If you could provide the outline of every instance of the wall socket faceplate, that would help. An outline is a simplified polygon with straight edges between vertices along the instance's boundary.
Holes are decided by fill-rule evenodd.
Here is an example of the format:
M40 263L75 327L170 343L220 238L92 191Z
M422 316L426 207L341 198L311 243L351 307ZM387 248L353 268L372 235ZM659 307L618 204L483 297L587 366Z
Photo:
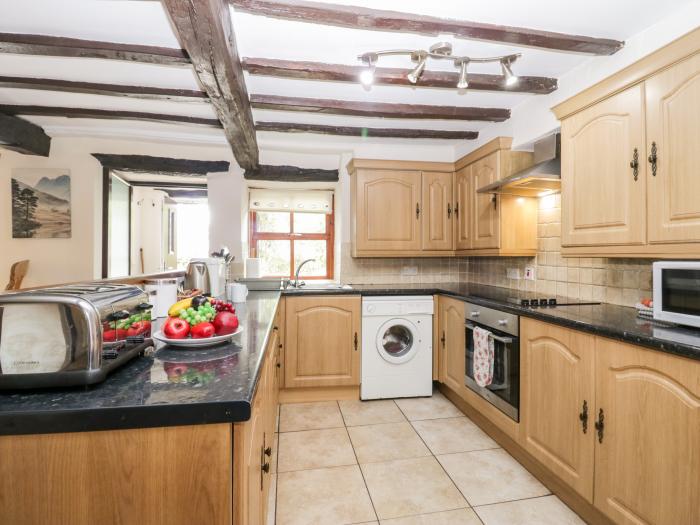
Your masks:
M528 280L534 281L536 279L535 272L535 268L530 266L526 267L525 268L525 279Z
M401 275L408 276L414 276L418 274L418 267L416 266L403 266L401 270Z

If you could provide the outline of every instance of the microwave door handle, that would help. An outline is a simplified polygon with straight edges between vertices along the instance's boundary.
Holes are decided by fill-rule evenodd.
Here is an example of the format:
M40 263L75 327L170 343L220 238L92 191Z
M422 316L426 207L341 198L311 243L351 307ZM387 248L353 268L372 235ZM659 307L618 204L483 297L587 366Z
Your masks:
M508 337L504 337L498 336L492 333L491 336L495 341L498 341L505 344L509 344L513 343L513 339ZM465 327L471 330L475 329L475 325L471 323L467 322L466 324L465 322Z

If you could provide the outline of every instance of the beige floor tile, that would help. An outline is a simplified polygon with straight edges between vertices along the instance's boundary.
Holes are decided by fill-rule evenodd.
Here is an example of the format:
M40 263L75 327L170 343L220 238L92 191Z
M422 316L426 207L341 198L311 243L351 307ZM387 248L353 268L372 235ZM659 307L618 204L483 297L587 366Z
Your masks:
M360 523L377 520L358 465L299 471L278 474L277 487L278 492L277 511L277 525L319 525Z
M278 463L278 471L281 472L347 465L352 465L357 463L351 443L345 428L337 428L281 433L279 437L280 445Z
M494 441L470 420L465 417L425 420L413 421L412 425L430 449L434 455L498 448L498 444Z
M471 506L488 504L547 495L549 491L521 465L505 451L501 449L494 449L437 456L437 458L468 501Z
M280 421L280 432L344 427L343 420L336 401L323 402L292 404L285 404L281 406Z
M481 525L481 522L472 509L465 508L456 510L407 517L384 520L381 521L381 525Z
M402 423L389 423L374 425L351 427L347 429L359 462L364 463L429 456L430 452L409 422Z
M369 463L361 465L362 470L377 513L380 520L456 509L469 506L434 457L426 457L377 463Z
M406 417L410 420L421 420L443 418L463 416L462 412L456 407L446 398L438 392L434 392L432 397L428 398L415 398L397 399L396 403Z
M496 504L476 508L475 510L485 525L585 525L581 519L555 496L537 498Z
M354 426L386 423L401 422L406 420L394 401L392 400L377 400L371 401L349 400L339 401L339 406L347 427Z

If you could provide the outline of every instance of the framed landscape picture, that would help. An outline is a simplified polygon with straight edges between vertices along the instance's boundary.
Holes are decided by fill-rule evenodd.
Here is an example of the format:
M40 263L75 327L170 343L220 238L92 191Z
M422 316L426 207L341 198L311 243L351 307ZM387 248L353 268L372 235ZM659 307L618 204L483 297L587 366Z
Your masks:
M19 168L13 170L11 176L12 238L71 238L71 202L70 171L63 169L39 169Z

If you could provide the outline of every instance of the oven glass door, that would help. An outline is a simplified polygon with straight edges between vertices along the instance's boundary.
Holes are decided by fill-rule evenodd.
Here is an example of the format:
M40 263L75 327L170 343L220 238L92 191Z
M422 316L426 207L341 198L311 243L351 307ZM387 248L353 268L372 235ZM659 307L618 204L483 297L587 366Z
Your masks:
M514 420L519 421L519 342L518 338L503 332L470 321L465 324L466 340L466 373L465 382L466 386L486 399ZM476 324L490 331L494 337L494 363L492 383L486 387L481 387L474 381L474 345L473 328Z

